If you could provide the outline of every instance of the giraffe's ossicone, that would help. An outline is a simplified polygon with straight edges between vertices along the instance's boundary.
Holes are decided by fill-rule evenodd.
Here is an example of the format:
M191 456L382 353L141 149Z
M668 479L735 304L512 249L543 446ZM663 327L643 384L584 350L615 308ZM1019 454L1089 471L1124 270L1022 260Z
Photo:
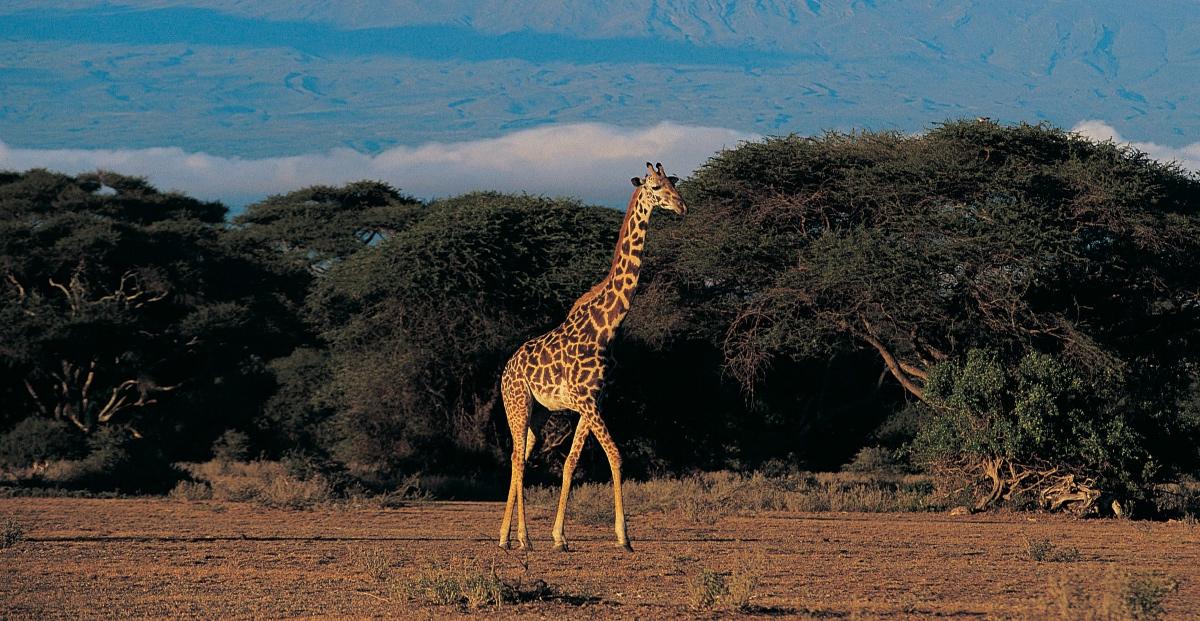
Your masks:
M517 539L522 548L529 548L523 498L524 467L536 439L529 425L531 408L535 400L550 411L569 410L579 413L579 419L563 470L563 481L552 535L555 549L567 550L567 543L563 532L567 500L574 470L588 434L594 435L606 454L613 476L615 528L618 545L631 550L626 528L621 491L621 461L619 451L603 421L600 409L606 378L606 350L627 313L638 282L649 219L654 209L659 207L683 216L687 209L675 186L677 179L666 174L660 162L656 167L648 162L646 176L632 178L634 189L620 230L612 263L606 277L577 300L560 326L521 345L506 364L501 379L502 396L513 441L511 479L500 537L500 546L508 548L514 505L517 517Z

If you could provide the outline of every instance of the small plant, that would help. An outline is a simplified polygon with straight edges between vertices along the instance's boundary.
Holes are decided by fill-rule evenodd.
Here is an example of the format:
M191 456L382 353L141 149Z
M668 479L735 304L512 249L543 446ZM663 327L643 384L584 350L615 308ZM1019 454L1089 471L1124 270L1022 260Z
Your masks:
M704 568L688 582L688 601L691 608L695 610L707 610L713 608L719 600L726 596L729 591L724 576L717 572Z
M751 600L759 584L760 576L755 569L755 563L745 557L735 569L727 581L728 593L727 603L731 608L742 611L749 609Z
M430 566L418 572L416 576L406 580L393 582L390 586L394 595L405 599L422 601L439 606L460 606L476 609L491 605L498 606L520 600L520 592L517 587L502 580L493 568L483 571L466 567Z
M385 582L388 579L390 571L390 562L387 555L377 548L361 548L358 553L358 562L362 570L373 581L379 583Z
M23 526L14 519L9 518L4 521L2 528L0 526L0 548L9 548L14 546L24 538L25 531Z
M512 589L493 572L475 572L462 577L459 586L462 598L468 608L475 609L490 605L499 605L505 601L507 595Z
M716 608L744 611L750 607L750 602L759 583L759 576L748 559L742 559L734 570L727 575L704 567L689 580L687 587L688 602L693 610L708 610Z
M1078 561L1082 555L1077 547L1059 548L1048 538L1026 538L1026 544L1027 552L1030 559L1037 562L1071 562Z

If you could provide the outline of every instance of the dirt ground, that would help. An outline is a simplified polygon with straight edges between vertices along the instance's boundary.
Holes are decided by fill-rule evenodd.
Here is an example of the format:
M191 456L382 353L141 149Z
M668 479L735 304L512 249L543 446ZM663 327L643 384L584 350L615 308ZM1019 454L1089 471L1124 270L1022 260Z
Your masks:
M1050 585L1061 578L1089 592L1114 568L1165 572L1181 585L1165 601L1168 619L1200 615L1200 525L1097 520L1023 514L961 516L914 514L771 513L749 518L725 518L711 525L690 524L666 515L634 515L629 525L635 553L614 548L608 527L567 523L572 550L566 554L549 550L550 514L535 508L529 516L535 550L527 554L500 551L494 541L503 506L497 503L430 502L394 509L336 508L285 512L243 503L189 502L165 500L0 499L0 523L12 518L25 528L23 541L0 551L0 617L15 619L72 618L277 618L307 616L350 618L438 618L470 615L479 618L619 618L626 619L764 617L863 618L1044 618L1054 613ZM490 571L525 586L545 582L544 599L476 610L406 600L370 576L368 558L384 559L390 579L402 584L433 563ZM749 612L696 611L688 607L687 582L704 568L726 572L747 558L760 578ZM1032 562L1026 540L1048 538L1061 549L1079 548L1078 561Z

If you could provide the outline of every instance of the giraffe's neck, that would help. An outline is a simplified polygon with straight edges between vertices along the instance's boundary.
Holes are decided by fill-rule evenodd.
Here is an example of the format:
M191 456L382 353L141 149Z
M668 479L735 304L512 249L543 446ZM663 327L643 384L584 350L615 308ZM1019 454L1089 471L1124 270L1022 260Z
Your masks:
M610 341L629 310L633 294L637 288L643 253L652 204L643 197L642 188L637 188L631 197L619 234L613 260L606 278L580 299L572 313L580 311L586 312L590 321L595 328L598 341L604 345Z

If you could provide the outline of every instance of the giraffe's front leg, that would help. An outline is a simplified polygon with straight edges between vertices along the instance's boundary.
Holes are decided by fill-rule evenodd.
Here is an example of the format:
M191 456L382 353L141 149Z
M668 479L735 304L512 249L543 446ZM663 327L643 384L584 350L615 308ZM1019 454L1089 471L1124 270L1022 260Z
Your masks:
M574 471L589 432L589 428L585 417L580 416L569 452L563 467L563 481L552 534L555 550L568 551L568 545L564 535L565 513Z
M589 417L589 423L590 429L605 452L608 459L613 480L614 496L614 528L618 546L628 551L633 550L628 537L623 504L621 468L621 459L617 447L597 411L594 417Z

